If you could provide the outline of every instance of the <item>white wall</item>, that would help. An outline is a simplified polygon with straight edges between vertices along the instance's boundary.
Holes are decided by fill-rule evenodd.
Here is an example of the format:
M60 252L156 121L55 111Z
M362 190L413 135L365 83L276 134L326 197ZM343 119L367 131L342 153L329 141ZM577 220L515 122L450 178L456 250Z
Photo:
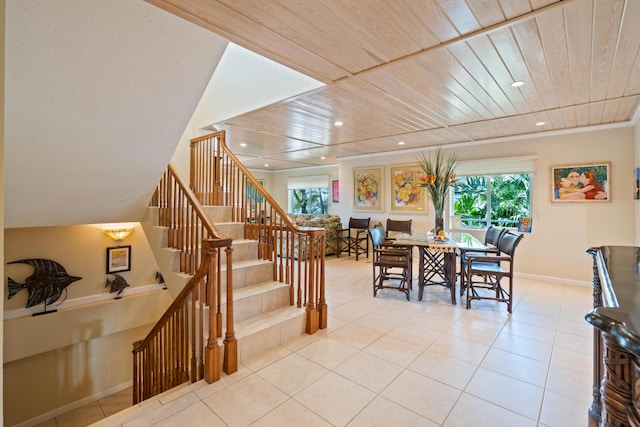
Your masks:
M272 172L272 185L270 189L272 195L285 211L288 211L288 192L287 187L289 178L294 177L318 175L327 175L329 188L329 213L334 214L339 214L340 204L344 204L342 194L340 198L340 203L333 203L331 195L331 181L339 179L339 168L336 164L332 166L318 167L312 167L301 169L295 169L284 171Z
M5 172L10 178L5 183L5 227L26 227L138 221L143 217L152 194L226 46L226 40L216 34L144 1L114 0L12 0L6 2L5 63Z
M132 344L146 335L171 302L168 292L161 290L155 278L158 267L142 227L138 225L130 236L120 242L115 242L103 233L101 227L90 225L4 229L3 264L3 283L7 283L9 277L22 284L34 271L33 267L22 263L5 265L9 262L31 258L51 259L61 264L70 275L82 277L67 288L58 302L47 307L58 312L32 317L30 312L43 312L43 303L26 310L27 290L21 290L10 300L3 298L3 388L11 392L4 393L4 425L12 425L29 420L43 421L97 397L112 393L130 384L132 377ZM131 270L120 273L130 285L124 290L122 299L116 300L105 283L114 277L106 274L106 249L120 245L131 245Z
M0 92L4 100L4 94L5 80L4 76L5 62L4 48L5 44L5 0L0 0L0 43L3 52L0 58ZM4 207L4 102L0 107L0 202ZM0 389L0 419L4 418L3 389ZM0 236L0 259L4 259L4 232ZM0 227L4 230L4 208L0 212ZM0 348L4 347L4 340L3 331L0 329ZM0 266L0 276L4 277L4 262ZM4 299L4 285L0 290L0 298ZM4 383L4 374L0 371L0 383ZM3 363L3 356L0 352L0 363Z
M324 84L309 77L232 43L228 43L218 65L209 82L171 160L184 178L189 177L189 163L190 139L209 133L204 128L230 118L317 88Z
M592 276L592 261L585 251L588 247L611 244L632 245L636 242L636 218L632 174L635 162L635 148L640 143L634 135L634 127L628 126L578 133L557 134L530 138L472 145L459 145L455 149L461 161L514 156L537 155L532 185L532 196L533 232L526 235L519 247L516 258L516 269L519 274L556 278L575 283L589 284ZM341 216L344 224L350 216L370 217L375 221L385 222L386 218L414 218L414 230L425 231L433 227L433 210L430 206L428 214L406 214L390 211L390 166L415 162L420 152L398 152L341 159L338 169L340 184L340 203L333 205L331 211ZM611 162L610 203L551 203L551 166L597 163ZM353 167L380 166L385 167L384 212L353 212ZM277 172L273 196L286 207L286 178L301 173L316 174L316 170ZM581 257L579 261L572 260L576 256Z

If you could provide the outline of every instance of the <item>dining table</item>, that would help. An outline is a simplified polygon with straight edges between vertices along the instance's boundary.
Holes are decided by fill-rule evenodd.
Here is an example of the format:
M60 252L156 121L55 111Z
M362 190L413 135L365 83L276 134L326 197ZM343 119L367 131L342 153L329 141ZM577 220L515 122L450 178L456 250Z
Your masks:
M458 257L463 258L466 252L486 250L487 246L470 233L462 232L445 233L444 240L439 240L431 233L423 233L401 234L396 237L393 244L404 246L417 247L419 252L418 278L417 282L419 287L418 300L422 300L425 286L440 285L450 289L452 304L456 305L456 266ZM463 292L464 282L461 278L461 296ZM462 273L462 264L460 269Z

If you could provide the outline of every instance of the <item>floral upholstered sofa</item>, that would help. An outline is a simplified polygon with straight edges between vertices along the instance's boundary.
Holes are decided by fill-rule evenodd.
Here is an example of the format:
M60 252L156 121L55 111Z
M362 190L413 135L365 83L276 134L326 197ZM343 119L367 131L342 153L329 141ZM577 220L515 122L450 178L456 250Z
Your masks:
M298 226L322 228L326 229L326 242L325 255L336 254L337 234L337 230L342 228L341 220L338 215L326 214L288 214L289 218Z

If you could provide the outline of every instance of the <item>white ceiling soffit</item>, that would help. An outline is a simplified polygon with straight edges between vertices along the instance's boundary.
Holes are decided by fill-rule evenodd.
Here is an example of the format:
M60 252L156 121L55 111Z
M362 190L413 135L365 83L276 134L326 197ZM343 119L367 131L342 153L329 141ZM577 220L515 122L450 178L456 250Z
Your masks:
M5 143L5 222L6 228L113 222L139 221L151 195L200 99L227 44L227 40L145 2L125 0L8 0L6 4Z
M212 78L201 106L207 114L208 126L231 118L324 86L323 83L230 42Z

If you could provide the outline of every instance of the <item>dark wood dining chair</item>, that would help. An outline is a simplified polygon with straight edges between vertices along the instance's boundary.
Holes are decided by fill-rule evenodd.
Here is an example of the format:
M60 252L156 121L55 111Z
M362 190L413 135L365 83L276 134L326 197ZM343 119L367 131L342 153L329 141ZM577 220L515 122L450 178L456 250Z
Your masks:
M501 238L507 231L507 229L502 227L498 227L490 225L485 233L485 237L484 241L485 245L489 247L488 251L491 252L497 253L498 244Z
M501 237L507 232L506 228L490 225L485 234L484 243L487 248L482 250L476 249L472 250L476 254L499 254L498 245ZM465 273L467 265L467 252L461 249L460 254L460 295L462 296L466 290L465 280L466 280Z
M357 262L360 253L365 253L367 258L369 257L369 240L367 236L367 232L370 222L370 218L355 218L351 217L347 228L343 228L336 231L338 238L336 244L337 257L340 257L340 253L347 252L348 256L350 256L352 251L355 253Z
M487 253L479 254L472 252L467 252L466 277L467 298L466 303L467 309L470 308L471 300L479 300L486 299L507 303L508 313L512 313L513 291L514 257L516 248L524 236L523 234L517 234L507 231L502 236L498 242L498 254L491 254ZM509 280L508 291L503 284L505 278Z
M388 218L386 222L386 230L385 239L393 239L396 233L402 233L412 235L412 219L406 220L396 220Z
M368 230L368 235L371 240L372 252L373 280L373 296L376 297L378 291L385 288L398 290L404 293L408 302L410 299L410 292L411 264L410 247L396 247L385 244L385 237L386 233L382 224L378 224Z
M385 239L388 243L391 241L395 240L398 233L412 235L412 219L406 220L396 220L388 218L386 222L386 226ZM412 269L413 265L413 246L402 246L401 248L408 250L409 260L409 286L412 290L412 277L413 273Z

